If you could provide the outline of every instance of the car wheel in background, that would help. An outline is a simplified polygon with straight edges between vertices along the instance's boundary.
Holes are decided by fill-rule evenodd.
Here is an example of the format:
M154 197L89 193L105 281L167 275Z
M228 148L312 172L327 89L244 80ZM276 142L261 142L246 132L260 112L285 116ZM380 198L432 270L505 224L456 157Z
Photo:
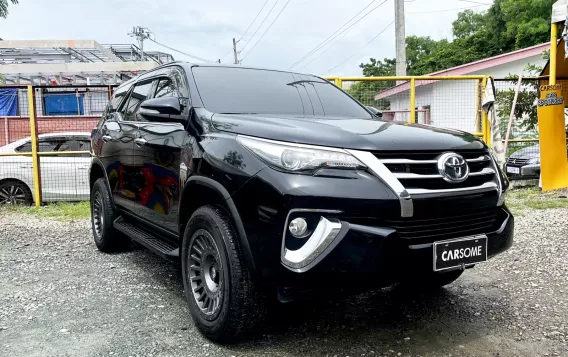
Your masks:
M245 334L261 323L265 314L265 301L254 285L251 275L244 262L243 255L237 236L227 215L223 209L211 206L204 206L195 211L188 223L183 236L181 260L184 289L190 312L196 325L203 335L212 340L219 342L229 342Z
M28 186L24 183L20 181L16 180L4 180L0 185L0 205L7 204L11 205L15 204L24 205L31 205L33 201L31 191Z
M113 252L123 249L128 243L128 239L114 228L113 223L117 216L116 210L111 200L111 196L104 178L99 178L94 184L91 196L91 217L93 234L96 246L100 251L107 252Z

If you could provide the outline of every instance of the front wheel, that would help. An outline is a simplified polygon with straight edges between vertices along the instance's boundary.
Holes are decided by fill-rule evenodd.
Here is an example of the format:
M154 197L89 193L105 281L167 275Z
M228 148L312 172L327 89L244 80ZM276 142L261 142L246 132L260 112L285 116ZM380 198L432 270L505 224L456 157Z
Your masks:
M112 202L111 194L104 178L99 178L94 184L91 194L91 213L92 229L95 243L98 249L103 252L112 252L122 250L128 243L128 239L114 228L113 223L118 214Z
M207 338L219 342L229 342L247 333L261 322L264 316L264 302L252 280L251 274L245 265L242 251L231 223L225 211L218 207L204 206L195 211L188 223L184 233L182 244L182 271L185 294L192 317L197 327Z

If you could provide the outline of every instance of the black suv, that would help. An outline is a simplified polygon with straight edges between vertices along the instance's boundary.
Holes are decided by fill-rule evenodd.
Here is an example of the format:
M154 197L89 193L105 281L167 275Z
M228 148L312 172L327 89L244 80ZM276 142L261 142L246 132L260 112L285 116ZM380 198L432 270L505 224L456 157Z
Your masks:
M152 70L118 87L92 136L92 163L90 175L93 235L98 249L107 252L121 249L131 238L164 258L180 263L187 302L198 329L209 338L219 341L231 340L259 323L271 296L283 302L301 298L314 291L352 292L387 286L397 282L427 288L443 286L456 280L464 270L507 250L512 244L514 219L504 203L508 182L484 142L467 133L424 126L382 121L345 92L324 79L310 75L280 71L219 65L195 65L176 62Z

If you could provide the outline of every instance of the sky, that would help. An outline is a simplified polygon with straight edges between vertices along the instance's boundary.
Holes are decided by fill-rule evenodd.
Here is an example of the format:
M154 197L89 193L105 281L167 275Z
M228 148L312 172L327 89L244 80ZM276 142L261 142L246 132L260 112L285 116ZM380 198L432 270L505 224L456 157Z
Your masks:
M10 5L8 19L0 19L0 37L5 40L64 40L73 39L94 40L102 44L133 44L136 40L128 35L133 26L145 26L153 32L156 41L190 54L213 61L221 59L223 63L233 63L232 38L240 39L237 45L243 65L287 70L324 75L361 76L359 64L373 58L381 59L395 57L394 12L394 0L218 0L208 1L186 0L20 0L19 5ZM406 0L405 4L406 22L406 35L429 36L435 39L452 38L451 25L458 13L466 8L478 11L486 10L491 0ZM201 63L186 56L169 50L149 41L145 41L145 50L158 50L172 54L175 59ZM299 60L318 46L361 10L359 15L340 30L337 36L299 63L292 67Z

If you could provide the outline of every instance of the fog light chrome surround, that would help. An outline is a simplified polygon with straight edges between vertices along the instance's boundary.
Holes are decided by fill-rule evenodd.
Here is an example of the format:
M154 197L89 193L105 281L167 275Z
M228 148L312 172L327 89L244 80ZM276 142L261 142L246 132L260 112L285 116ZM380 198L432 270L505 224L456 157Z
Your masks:
M301 248L296 250L291 250L286 248L286 235L290 214L297 212L313 212L325 214L338 214L342 211L332 210L298 209L294 209L289 212L287 219L282 241L281 262L286 268L296 272L303 272L307 271L317 264L322 259L336 246L345 234L340 234L343 228L348 231L348 224L344 224L338 220L334 219L329 219L323 216L321 216L317 226L311 234L307 236L307 240Z

